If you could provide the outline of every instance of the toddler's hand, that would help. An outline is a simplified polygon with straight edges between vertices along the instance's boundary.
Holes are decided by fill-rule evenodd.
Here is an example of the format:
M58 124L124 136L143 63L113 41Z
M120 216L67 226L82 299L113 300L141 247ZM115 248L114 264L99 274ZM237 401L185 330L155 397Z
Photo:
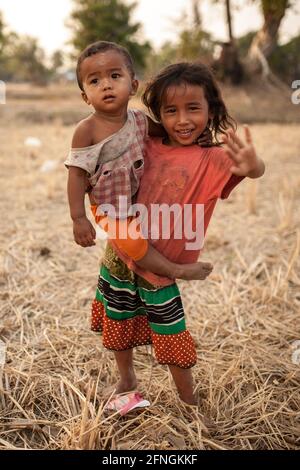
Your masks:
M73 221L73 229L74 239L77 244L83 247L89 247L95 245L96 232L93 226L89 220L85 217L81 217Z

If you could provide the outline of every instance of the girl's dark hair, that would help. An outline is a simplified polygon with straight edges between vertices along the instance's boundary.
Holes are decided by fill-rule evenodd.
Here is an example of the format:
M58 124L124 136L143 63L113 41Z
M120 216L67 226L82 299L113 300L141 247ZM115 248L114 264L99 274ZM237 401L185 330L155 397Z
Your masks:
M122 55L124 59L127 68L132 78L134 78L135 74L134 68L133 61L129 53L126 48L115 43L106 41L98 41L94 43L87 46L81 53L78 59L77 63L76 72L77 80L79 88L83 91L83 85L80 72L81 65L84 60L89 57L95 54L100 53L106 52L110 50L115 51Z
M181 63L173 64L166 67L161 71L151 81L147 83L145 91L142 96L142 101L157 121L161 121L160 111L165 94L167 90L170 86L176 86L184 84L197 85L203 87L205 96L209 107L209 112L214 116L208 124L214 144L219 144L218 135L224 134L228 128L236 129L236 121L230 116L228 112L213 74L207 66L201 63L195 63L183 62Z

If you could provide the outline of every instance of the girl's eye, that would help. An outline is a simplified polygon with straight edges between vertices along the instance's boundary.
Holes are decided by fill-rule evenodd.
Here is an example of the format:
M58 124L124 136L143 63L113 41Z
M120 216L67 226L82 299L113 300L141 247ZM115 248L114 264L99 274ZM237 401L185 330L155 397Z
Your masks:
M170 114L172 114L176 112L176 109L174 108L170 108L166 110L165 113Z
M202 109L199 107L195 106L191 106L190 109L192 111L199 111Z
M96 78L94 79L92 79L90 83L91 84L97 84L98 83L98 79Z
M113 79L119 78L122 76L118 73L113 73L112 76Z

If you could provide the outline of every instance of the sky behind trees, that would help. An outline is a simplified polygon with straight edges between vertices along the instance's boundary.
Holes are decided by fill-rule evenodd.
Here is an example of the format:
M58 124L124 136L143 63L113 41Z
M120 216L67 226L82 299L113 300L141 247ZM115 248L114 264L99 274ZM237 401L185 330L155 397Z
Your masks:
M49 53L57 49L67 49L66 43L72 34L64 24L72 9L72 0L0 0L0 9L4 14L4 19L10 28L20 34L28 34L38 38L41 46ZM133 19L143 24L143 38L150 40L154 47L160 47L165 40L174 40L178 33L178 22L184 10L188 10L189 4L188 0L139 0ZM237 37L251 30L257 30L261 26L262 18L257 5L250 5L248 0L234 0L233 4L239 6L238 10L234 10L234 32ZM224 11L222 5L212 6L211 0L203 0L201 8L204 29L212 33L217 39L226 40L226 30L224 18ZM297 0L295 9L288 11L283 21L281 29L281 39L285 41L300 33L300 0Z

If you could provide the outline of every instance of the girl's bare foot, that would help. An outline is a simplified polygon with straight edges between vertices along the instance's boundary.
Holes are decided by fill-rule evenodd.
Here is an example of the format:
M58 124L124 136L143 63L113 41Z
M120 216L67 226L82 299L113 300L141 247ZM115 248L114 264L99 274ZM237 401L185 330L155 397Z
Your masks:
M191 280L204 280L211 273L213 269L213 265L210 263L200 262L196 262L198 263L189 264L177 265L173 277L178 279Z
M118 382L115 393L118 394L127 392L135 390L137 386L137 381L135 375L133 375L123 379L122 379Z
M195 394L191 391L187 392L183 392L182 390L179 390L178 393L181 400L185 405L194 406L198 406L198 400Z

